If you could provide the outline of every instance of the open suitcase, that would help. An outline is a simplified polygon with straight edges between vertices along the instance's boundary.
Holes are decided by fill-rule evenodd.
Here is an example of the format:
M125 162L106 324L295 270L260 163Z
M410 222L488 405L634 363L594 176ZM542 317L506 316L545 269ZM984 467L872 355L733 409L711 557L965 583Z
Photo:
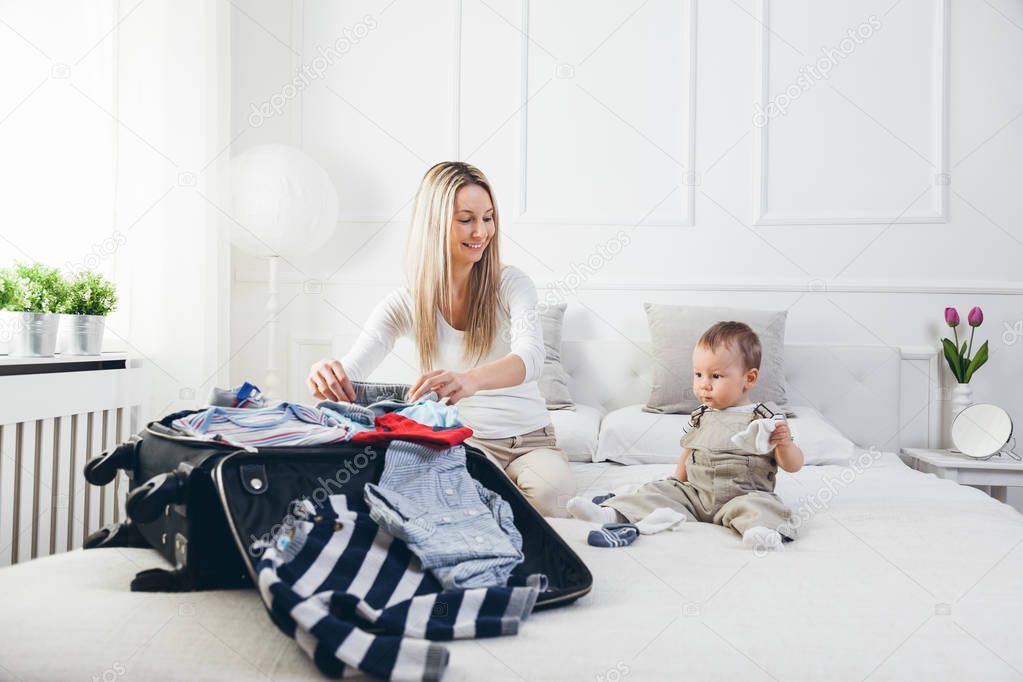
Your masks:
M148 425L139 435L86 463L85 478L95 486L111 482L119 469L127 472L131 489L126 502L127 521L98 530L86 542L86 548L120 546L152 546L174 566L173 570L155 569L140 572L131 583L132 591L181 591L252 587L260 552L252 548L254 541L269 539L295 499L307 497L322 506L328 495L346 494L352 509L366 511L362 493L365 483L376 482L382 473L387 446L346 442L320 446L247 448L182 436L167 427L175 419L195 411L174 413ZM514 572L523 574L544 573L550 587L537 598L537 610L568 604L589 592L593 579L585 564L523 496L507 476L479 450L465 444L469 474L510 503L523 541L524 560Z

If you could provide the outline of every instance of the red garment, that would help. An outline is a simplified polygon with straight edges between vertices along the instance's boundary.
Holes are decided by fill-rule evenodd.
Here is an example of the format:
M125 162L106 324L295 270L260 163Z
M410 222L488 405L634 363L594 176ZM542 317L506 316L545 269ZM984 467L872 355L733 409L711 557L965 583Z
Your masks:
M374 420L376 431L371 432L367 431L354 434L351 438L350 442L373 443L382 443L398 440L412 441L438 449L446 449L459 444L474 434L472 429L466 426L451 428L432 427L422 424L393 411L378 417Z

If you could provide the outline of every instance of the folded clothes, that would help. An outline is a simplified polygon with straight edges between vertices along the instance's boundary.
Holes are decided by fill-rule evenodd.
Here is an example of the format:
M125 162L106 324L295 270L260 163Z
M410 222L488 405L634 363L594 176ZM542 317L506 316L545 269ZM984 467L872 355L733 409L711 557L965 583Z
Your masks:
M436 427L451 428L463 426L459 418L457 406L436 401L435 392L428 392L420 401L396 411L401 415L423 424Z
M472 428L464 426L449 428L427 426L397 413L389 413L374 419L374 431L362 431L354 433L350 439L354 442L367 443L383 443L399 440L413 441L437 448L448 448L461 443L473 435Z
M392 398L386 398L368 404L366 407L376 416L381 416L388 413L399 412L404 409L410 407L417 403L410 403L404 400ZM423 397L435 401L437 397L437 393L431 392Z
M410 384L360 381L352 381L351 384L356 394L355 403L362 405L368 405L378 401L389 399L405 401L411 386Z
M436 429L454 429L464 426L458 417L457 407L437 401L437 393L430 391L413 404L403 400L389 397L364 405L350 402L325 400L318 403L316 407L338 422L347 425L353 433L376 431L375 418L393 414L397 414L424 426Z
M427 640L439 641L513 635L530 614L545 581L522 579L517 585L443 591L440 583L426 572L404 542L377 526L368 515L349 510L345 495L333 495L319 513L309 500L296 501L257 565L259 592L276 626L297 642L325 675L337 677L359 671L392 681L440 680L448 663L447 648Z
M173 421L171 426L185 435L214 439L245 446L270 446L313 445L353 440L366 444L387 443L397 439L416 441L437 448L446 448L459 444L472 435L472 431L458 420L456 407L435 401L436 393L430 392L414 403L386 398L366 406L342 401L321 401L315 409L295 403L279 402L267 406L266 399L253 384L247 382L231 389L213 389L210 396L211 407Z
M413 442L393 441L387 450L384 468L378 483L365 485L364 497L373 519L396 536L404 540L426 568L448 589L505 585L511 573L523 560L521 535L515 525L510 505L501 497L471 477L467 471L464 446L458 446L438 452Z
M368 407L352 403L325 400L317 403L316 407L321 411L338 423L348 426L352 433L375 430L374 422L376 415Z
M458 427L463 425L459 418L457 406L440 402L437 392L431 391L424 394L417 401L410 403L404 400L390 398L378 400L365 406L376 416L382 416L389 413L397 413L429 426L438 426L448 428Z
M271 407L258 408L225 407L215 406L174 420L171 425L187 435L199 437L214 437L222 441L239 445L256 447L294 445L315 445L349 440L351 432L347 426L339 424L320 411L298 404L282 402Z

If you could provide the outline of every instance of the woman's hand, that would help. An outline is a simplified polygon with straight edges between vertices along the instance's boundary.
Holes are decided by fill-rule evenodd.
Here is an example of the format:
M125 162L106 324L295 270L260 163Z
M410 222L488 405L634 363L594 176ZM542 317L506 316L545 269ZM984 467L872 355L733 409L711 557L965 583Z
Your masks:
M448 404L455 404L458 400L473 395L480 389L474 373L470 370L460 372L438 369L422 375L413 386L409 394L409 402L417 401L422 395L434 390L438 395L438 400L444 397L448 397Z
M327 359L315 363L311 368L307 379L307 383L314 397L323 400L345 401L352 402L356 399L355 391L340 361Z

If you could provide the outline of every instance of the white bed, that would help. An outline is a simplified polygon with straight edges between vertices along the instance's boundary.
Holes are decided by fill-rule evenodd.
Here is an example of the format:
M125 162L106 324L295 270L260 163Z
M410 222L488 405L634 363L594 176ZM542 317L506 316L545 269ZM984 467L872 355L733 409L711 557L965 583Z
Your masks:
M699 524L639 539L621 550L592 548L585 541L588 523L556 518L552 523L590 567L594 578L593 591L571 606L535 614L516 637L450 643L451 659L446 680L520 680L811 679L1023 679L1023 515L976 490L913 471L889 451L936 436L934 355L880 347L788 347L788 386L854 441L878 447L857 452L849 465L806 466L795 475L779 474L778 492L802 518L801 539L776 553L758 557L725 528ZM88 678L107 680L323 679L306 655L271 623L255 591L160 594L130 593L127 587L134 573L163 562L150 550L105 549L62 553L0 570L0 679L62 680ZM634 341L565 342L573 397L593 396L594 413L607 414L642 401L648 388L649 356ZM572 463L580 491L593 495L670 474L673 465L588 463ZM648 437L677 416L668 416L643 429ZM675 448L677 435L666 434L667 448Z
M451 659L447 680L512 680L815 679L1021 679L1023 660L1018 634L1023 628L1023 516L978 491L908 469L894 454L864 452L855 467L815 466L779 478L778 491L794 509L813 508L799 541L774 554L757 557L724 528L701 524L642 538L626 549L596 549L585 544L588 525L571 519L551 521L594 572L593 592L569 607L537 613L516 637L450 643ZM75 678L124 679L322 679L304 653L272 625L254 591L165 594L129 593L126 586L136 571L162 562L149 550L104 549L61 554L0 570L0 679L65 680ZM670 466L588 464L572 464L583 490L594 493L664 475Z

